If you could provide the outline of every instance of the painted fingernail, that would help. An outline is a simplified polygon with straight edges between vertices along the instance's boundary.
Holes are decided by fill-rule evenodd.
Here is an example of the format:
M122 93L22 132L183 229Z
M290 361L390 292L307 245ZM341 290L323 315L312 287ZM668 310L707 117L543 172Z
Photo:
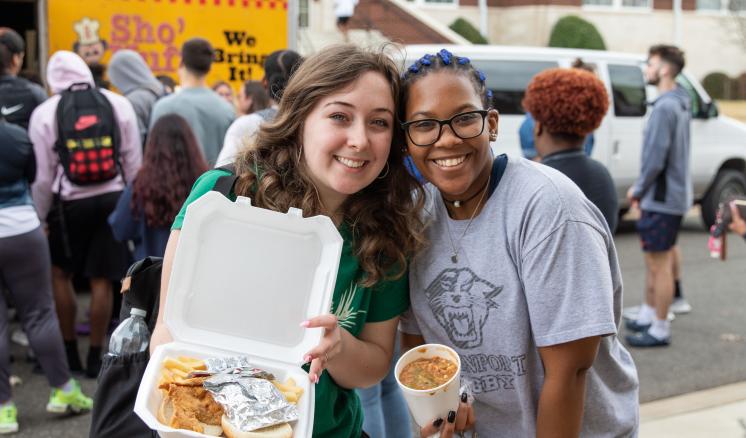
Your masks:
M303 359L304 363L306 363L311 362L312 358L310 355L305 355Z
M300 327L303 327L308 328L310 324L310 321L306 320L300 323Z
M455 421L456 416L456 412L451 410L448 414L448 422L450 423L454 423Z
M438 428L443 424L443 420L442 418L438 418L432 423L434 427Z
M466 392L463 392L461 396L461 401L462 403L466 403L468 398L468 396Z
M314 375L314 383L317 384L318 384L320 379L319 380L319 375Z

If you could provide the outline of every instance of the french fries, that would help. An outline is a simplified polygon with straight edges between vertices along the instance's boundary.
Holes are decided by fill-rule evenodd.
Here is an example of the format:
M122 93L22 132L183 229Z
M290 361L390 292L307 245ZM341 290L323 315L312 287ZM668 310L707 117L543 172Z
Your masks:
M289 403L296 404L298 400L299 400L303 393L303 389L299 386L296 383L293 378L289 378L283 383L276 380L271 381L283 395Z
M163 362L163 367L161 371L158 386L165 389L170 383L189 384L191 380L189 376L192 372L207 370L204 361L194 358L181 356L177 358L167 357Z

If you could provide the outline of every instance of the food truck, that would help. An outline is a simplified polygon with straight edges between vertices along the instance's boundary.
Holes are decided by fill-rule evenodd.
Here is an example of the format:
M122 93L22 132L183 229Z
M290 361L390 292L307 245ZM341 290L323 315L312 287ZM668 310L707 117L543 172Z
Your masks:
M244 81L261 79L263 75L262 65L266 56L274 50L295 47L297 24L294 1L289 0L14 0L0 0L4 26L13 27L27 42L26 64L23 69L45 78L45 61L57 50L71 50L77 52L90 64L94 62L106 64L114 52L121 49L133 49L141 54L155 75L168 75L175 78L180 61L180 45L191 37L202 37L210 41L215 49L216 55L212 70L207 79L210 84L218 80L226 81L236 88Z

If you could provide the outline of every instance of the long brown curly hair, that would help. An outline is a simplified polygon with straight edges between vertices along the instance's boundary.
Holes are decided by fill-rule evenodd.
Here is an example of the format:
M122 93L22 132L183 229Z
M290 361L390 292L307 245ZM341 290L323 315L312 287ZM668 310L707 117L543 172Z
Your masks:
M236 159L236 173L238 177L235 189L237 195L251 196L255 205L272 210L284 212L290 207L301 208L305 216L333 213L325 212L301 155L301 140L304 122L320 100L349 86L363 74L369 72L380 73L389 83L396 108L399 91L399 75L395 64L384 50L369 51L350 45L340 45L327 48L305 60L291 78L282 95L276 117L273 121L262 125L255 140L255 148L243 151ZM349 196L340 208L343 222L351 231L353 250L365 274L361 280L362 286L371 287L381 280L398 278L406 272L408 259L424 242L420 212L423 206L423 189L408 172L404 164L404 145L401 136L395 132L387 162L389 171L358 192Z
M552 134L563 134L582 138L599 127L609 106L609 98L603 82L590 72L579 69L556 68L543 71L535 76L528 85L523 101L524 108Z
M142 211L148 227L165 227L170 225L187 197L192 186L198 177L209 169L194 134L187 121L181 116L174 114L167 114L158 119L148 134L143 159L143 165L139 170L133 184L131 210L136 217Z

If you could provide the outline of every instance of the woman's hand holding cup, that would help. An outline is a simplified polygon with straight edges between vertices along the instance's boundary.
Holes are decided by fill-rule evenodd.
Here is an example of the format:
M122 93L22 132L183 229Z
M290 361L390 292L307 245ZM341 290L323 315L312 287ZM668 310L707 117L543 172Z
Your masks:
M420 437L425 438L435 436L440 433L439 438L450 438L456 435L463 434L464 431L472 429L476 421L473 405L469 402L467 392L462 392L459 406L457 411L449 411L448 415L445 419L441 418L434 419L432 423L424 427L420 431Z

